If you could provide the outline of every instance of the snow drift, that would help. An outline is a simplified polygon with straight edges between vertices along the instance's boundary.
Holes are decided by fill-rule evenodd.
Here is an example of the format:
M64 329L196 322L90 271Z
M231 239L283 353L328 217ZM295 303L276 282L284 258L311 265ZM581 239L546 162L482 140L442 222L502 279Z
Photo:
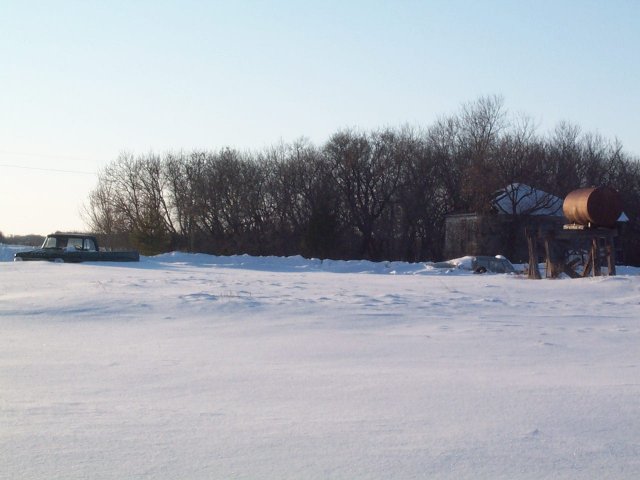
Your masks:
M514 275L475 275L459 269L438 269L426 264L334 262L289 258L217 257L174 253L145 259L138 264L54 264L43 262L0 262L0 477L61 479L182 478L456 478L637 478L640 474L640 321L640 279L637 269L620 269L624 275L592 279L528 281Z

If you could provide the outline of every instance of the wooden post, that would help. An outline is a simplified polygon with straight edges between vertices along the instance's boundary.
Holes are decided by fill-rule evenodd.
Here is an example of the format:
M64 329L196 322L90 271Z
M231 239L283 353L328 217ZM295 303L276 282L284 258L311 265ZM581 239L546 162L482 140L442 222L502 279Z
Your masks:
M593 258L592 260L593 254L593 249L590 249L588 257L585 263L583 272L582 273L582 277L586 277L590 275L592 270L593 264Z
M526 232L528 248L529 257L528 274L528 279L541 279L541 274L538 266L538 262L537 241L536 237L527 229Z
M608 266L608 273L611 277L616 275L615 259L615 249L612 237L611 235L608 235L606 239L606 251Z
M598 237L594 237L592 241L593 259L593 272L594 276L601 276L601 258Z
M546 278L558 278L560 274L564 268L563 262L559 259L558 252L558 247L554 238L550 236L546 236L544 240L546 257Z
M554 278L553 275L553 267L550 256L550 248L548 236L544 238L545 256L545 277L548 278Z

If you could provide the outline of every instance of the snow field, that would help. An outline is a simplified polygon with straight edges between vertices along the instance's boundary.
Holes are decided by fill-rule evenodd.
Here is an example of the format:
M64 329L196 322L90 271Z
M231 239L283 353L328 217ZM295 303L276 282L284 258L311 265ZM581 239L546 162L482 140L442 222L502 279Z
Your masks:
M635 269L622 270L626 275L582 280L528 281L516 276L469 274L401 263L327 262L287 259L171 254L144 260L138 264L55 264L35 262L0 263L0 479L231 478L404 478L637 478L640 474L640 277Z

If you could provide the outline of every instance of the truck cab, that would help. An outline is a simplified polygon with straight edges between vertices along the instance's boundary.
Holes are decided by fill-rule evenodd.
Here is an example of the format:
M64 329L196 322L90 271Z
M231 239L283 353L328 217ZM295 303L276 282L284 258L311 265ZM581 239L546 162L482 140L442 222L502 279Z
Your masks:
M99 251L97 239L93 236L74 234L51 234L46 237L41 248L44 249L63 249L87 251Z

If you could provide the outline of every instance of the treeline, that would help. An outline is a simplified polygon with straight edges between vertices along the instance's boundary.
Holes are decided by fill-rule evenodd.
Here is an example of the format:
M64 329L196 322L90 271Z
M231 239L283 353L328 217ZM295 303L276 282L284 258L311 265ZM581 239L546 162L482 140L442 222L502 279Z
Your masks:
M464 105L457 114L442 118L426 129L402 128L373 131L341 130L332 135L325 144L319 146L303 140L251 153L231 149L139 155L123 154L101 172L97 186L91 193L85 210L90 229L108 236L125 236L146 255L175 249L220 254L286 255L299 254L310 257L421 260L442 258L446 214L490 211L492 198L498 190L514 183L523 183L562 197L575 188L596 185L611 185L623 195L626 213L633 219L638 219L640 200L640 163L625 153L621 145L594 134L582 134L577 126L561 122L551 134L539 135L533 122L524 116L508 116L501 98L492 95Z
M31 235L10 235L4 236L0 231L0 244L16 245L37 246L41 246L44 241L45 237L41 235L29 234Z

